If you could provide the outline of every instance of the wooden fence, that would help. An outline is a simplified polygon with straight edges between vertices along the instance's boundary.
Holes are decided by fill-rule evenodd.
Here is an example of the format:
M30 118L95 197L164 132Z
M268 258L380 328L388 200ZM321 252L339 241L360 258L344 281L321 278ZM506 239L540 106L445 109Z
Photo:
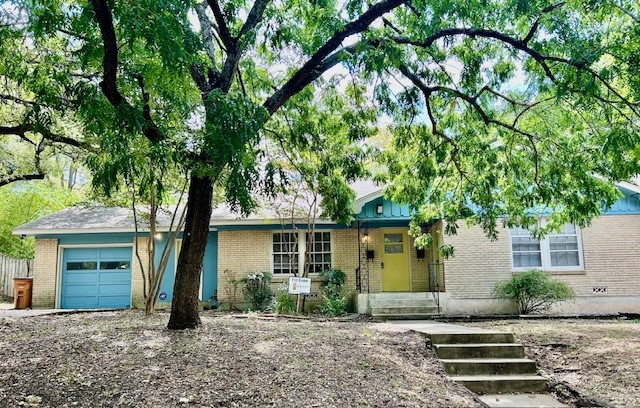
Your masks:
M23 259L17 259L11 258L3 254L0 254L0 300L9 301L13 300L13 279L20 277L28 277L32 276L33 267L33 260Z

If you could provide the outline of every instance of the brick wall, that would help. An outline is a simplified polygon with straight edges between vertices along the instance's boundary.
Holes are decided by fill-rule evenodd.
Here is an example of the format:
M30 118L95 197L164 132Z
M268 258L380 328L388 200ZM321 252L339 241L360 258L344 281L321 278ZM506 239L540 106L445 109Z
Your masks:
M140 266L140 262L136 256L136 245L138 245L138 251L142 264L146 268L148 267L149 255L147 251L148 237L137 237L137 242L134 237L134 246L132 250L132 305L135 307L144 309L144 285L142 273Z
M240 280L250 273L261 272L272 272L271 259L272 231L219 231L218 258L218 298L225 305L233 296L233 285L232 280ZM347 276L346 288L352 291L356 289L355 271L358 266L358 250L359 242L357 229L337 229L332 231L332 246L333 266L345 272ZM374 251L375 258L369 262L365 258L366 245L361 246L363 285L363 291L367 291L366 276L369 275L369 291L373 293L381 291L381 246L380 241L381 229L370 229L368 249ZM410 240L412 290L417 292L428 290L427 259L418 260L413 245L413 239ZM276 291L287 282L288 277L273 276L272 287ZM312 277L312 291L317 293L320 289L320 279ZM235 303L243 303L241 285L235 292Z
M58 250L57 239L36 239L33 279L32 307L52 308L55 307L56 287L57 280Z
M415 246L415 241L413 237L409 237L410 258L411 278L411 292L425 292L429 290L429 283L428 262L426 257L421 259L417 259L417 250ZM425 255L428 250L427 248L425 251Z
M263 272L271 272L271 231L218 231L218 298L221 303L229 302L233 296L232 279L240 280L250 273ZM242 303L242 292L238 286L235 302Z
M640 233L640 216L636 215L626 216L604 216L594 220L591 226L581 230L584 259L584 271L574 272L549 272L556 278L570 284L578 297L635 296L640 296ZM445 271L447 290L453 298L484 299L493 298L493 289L498 281L509 279L512 275L509 233L506 228L499 228L499 239L491 243L478 226L467 228L461 220L457 235L443 237L444 243L456 247L455 256L445 261ZM593 292L594 287L607 287L607 294Z

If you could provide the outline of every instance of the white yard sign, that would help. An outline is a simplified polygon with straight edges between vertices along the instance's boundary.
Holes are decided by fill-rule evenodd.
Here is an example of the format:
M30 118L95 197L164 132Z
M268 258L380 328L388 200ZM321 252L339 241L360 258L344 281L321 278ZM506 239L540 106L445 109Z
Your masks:
M290 277L289 279L288 294L311 294L311 278Z

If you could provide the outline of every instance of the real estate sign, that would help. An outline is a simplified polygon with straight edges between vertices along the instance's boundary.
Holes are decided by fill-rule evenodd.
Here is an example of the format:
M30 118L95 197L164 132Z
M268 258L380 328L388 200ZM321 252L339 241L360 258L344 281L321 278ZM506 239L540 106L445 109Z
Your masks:
M288 294L311 294L311 278L289 277Z

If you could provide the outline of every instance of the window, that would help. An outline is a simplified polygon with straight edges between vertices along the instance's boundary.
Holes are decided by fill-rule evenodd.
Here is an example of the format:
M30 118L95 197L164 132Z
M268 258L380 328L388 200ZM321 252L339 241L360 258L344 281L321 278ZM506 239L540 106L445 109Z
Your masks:
M97 262L89 261L85 261L83 262L67 262L67 269L68 271L75 270L96 270L98 265Z
M297 273L299 266L299 247L296 233L273 233L273 274L290 274Z
M311 234L307 233L306 238L308 242L310 241L310 273L318 273L323 270L331 268L331 238L329 232L315 232L312 239Z
M537 239L532 237L527 229L521 228L515 228L510 230L511 239L513 266L515 268L525 268L542 267L542 261L540 241Z
M565 224L560 232L550 234L541 240L532 237L529 231L523 228L512 228L510 232L513 269L521 269L540 268L548 270L579 270L583 269L582 254L579 229L574 224Z
M401 233L399 234L395 233L393 234L384 234L384 253L389 254L393 253L395 254L399 253L403 253L403 234Z
M272 249L273 275L291 274L295 274L304 269L305 255L305 249L309 243L309 257L310 273L318 273L325 269L332 268L331 238L331 232L300 233L286 232L274 232L272 235Z

